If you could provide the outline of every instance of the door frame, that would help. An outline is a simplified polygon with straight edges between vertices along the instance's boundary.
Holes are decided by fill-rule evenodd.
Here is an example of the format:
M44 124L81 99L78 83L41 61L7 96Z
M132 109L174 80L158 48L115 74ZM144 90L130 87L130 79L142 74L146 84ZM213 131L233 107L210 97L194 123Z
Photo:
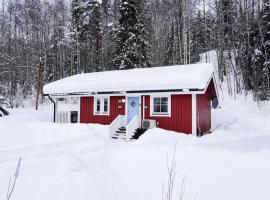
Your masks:
M128 124L128 98L131 97L138 97L139 99L139 115L141 118L141 112L142 108L141 110L142 106L141 99L141 95L135 94L130 94L125 96L126 101L125 106L125 121L127 126Z

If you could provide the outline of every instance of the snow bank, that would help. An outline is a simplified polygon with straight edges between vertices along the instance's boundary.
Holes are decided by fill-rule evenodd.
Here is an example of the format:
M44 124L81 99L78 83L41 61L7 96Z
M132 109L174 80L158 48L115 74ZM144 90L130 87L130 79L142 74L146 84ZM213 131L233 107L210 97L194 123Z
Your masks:
M115 199L120 200L154 200L162 199L162 187L166 185L168 174L168 164L171 160L175 148L176 175L173 200L177 200L182 182L185 176L185 191L183 199L188 200L219 200L238 199L252 200L256 199L269 200L270 170L270 102L260 109L252 100L251 96L238 96L236 101L226 95L226 89L221 97L222 107L212 112L213 133L199 138L164 130L158 128L147 131L138 141L132 142L116 141L108 138L108 126L89 124L55 124L51 122L53 110L52 106L41 106L41 110L37 112L32 108L17 109L11 110L11 115L0 119L0 199L5 199L7 189L10 178L14 173L18 159L22 155L22 166L12 199L19 200L37 199L42 200L86 200L90 199L101 200Z
M44 106L41 111L36 111L32 108L18 109L9 116L0 119L0 138L4 138L0 144L0 161L6 157L15 157L19 155L26 155L37 150L41 151L46 151L50 149L61 148L62 146L66 146L72 149L74 141L79 144L82 143L88 146L87 150L96 149L107 144L109 137L109 133L106 127L99 125L93 125L89 126L82 124L59 124L50 122L52 117L53 110L52 106Z
M180 134L176 132L164 130L165 129L156 128L155 129L151 129L145 132L145 134L143 134L137 142L139 144L147 145L151 144L162 145L176 145L181 144L185 141L193 141L197 139L198 138L192 137L194 136L184 134Z

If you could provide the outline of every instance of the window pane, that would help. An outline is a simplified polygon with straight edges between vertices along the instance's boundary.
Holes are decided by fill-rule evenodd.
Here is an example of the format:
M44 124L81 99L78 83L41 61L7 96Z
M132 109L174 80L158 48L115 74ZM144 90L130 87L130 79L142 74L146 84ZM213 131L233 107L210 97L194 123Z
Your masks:
M167 113L168 111L168 105L161 105L161 112Z
M159 105L155 104L154 107L154 112L160 112L160 105L158 104Z
M160 98L154 98L154 104L160 104Z
M108 112L108 105L104 105L104 112Z
M108 98L104 98L104 112L108 112Z
M97 112L100 112L100 105L97 105Z
M96 111L99 112L100 112L100 102L101 104L100 99L97 99L96 107Z
M161 99L161 104L168 104L168 98L166 97L162 98Z

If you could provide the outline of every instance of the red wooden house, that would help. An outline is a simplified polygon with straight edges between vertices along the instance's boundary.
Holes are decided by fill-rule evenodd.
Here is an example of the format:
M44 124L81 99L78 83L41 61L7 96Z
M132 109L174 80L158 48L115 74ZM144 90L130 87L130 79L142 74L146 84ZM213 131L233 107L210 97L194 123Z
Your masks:
M58 99L76 97L79 99L78 118L78 122L83 123L89 123L108 124L112 135L116 132L125 132L125 138L130 139L137 128L151 128L156 126L165 129L188 134L201 135L211 130L211 107L217 107L218 103L218 94L215 82L214 73L214 67L210 64L191 64L193 65L172 66L136 69L116 71L100 72L75 75L49 84L44 86L44 94L48 96L55 104L55 121L63 121L70 122L76 118L76 110L66 115L60 115L57 106Z

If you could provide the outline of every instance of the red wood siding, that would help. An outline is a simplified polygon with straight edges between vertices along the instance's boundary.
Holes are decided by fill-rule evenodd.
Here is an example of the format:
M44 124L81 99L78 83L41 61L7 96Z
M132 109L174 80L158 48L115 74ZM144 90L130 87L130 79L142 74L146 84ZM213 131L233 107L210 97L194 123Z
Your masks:
M157 121L158 123L158 127L165 129L183 133L190 134L192 133L192 96L190 95L172 95L171 98L171 117L150 117L150 96L145 96L145 106L148 108L145 108L145 119L153 119ZM142 101L143 103L143 98Z
M208 87L207 90L208 95L212 98L217 97L217 96L214 83L213 78L210 82Z
M123 96L113 96L111 97L110 98L110 114L109 116L99 115L95 115L93 114L94 106L94 97L81 97L80 104L81 102L80 109L80 122L83 123L92 123L105 124L109 124L119 115L124 115L125 113L125 103L122 103L121 99L125 99L125 97Z
M206 92L205 94L197 95L197 113L198 117L197 120L197 124L198 134L201 135L211 129L211 101L210 96L211 88L209 87Z

